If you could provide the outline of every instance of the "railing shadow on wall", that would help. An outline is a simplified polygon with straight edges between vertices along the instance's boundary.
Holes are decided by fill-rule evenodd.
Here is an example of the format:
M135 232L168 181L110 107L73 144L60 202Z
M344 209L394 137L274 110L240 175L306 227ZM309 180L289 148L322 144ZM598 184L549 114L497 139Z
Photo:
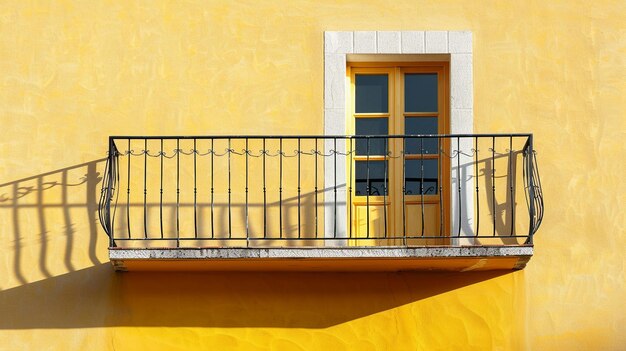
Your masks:
M79 250L81 257L86 251L89 264L97 265L103 262L97 255L97 242L105 242L101 236L97 216L97 196L102 178L101 173L105 158L52 171L6 183L0 184L0 209L10 221L3 231L4 243L12 245L12 267L16 280L23 285L29 282L24 272L24 243L39 245L37 259L38 275L48 278L53 276L48 265L50 261L63 261L65 271L70 272L76 270L74 261ZM51 252L49 246L50 242L59 239L64 241L62 253L58 250ZM77 239L88 245L85 247L76 247ZM77 225L85 226L78 232ZM73 219L80 215L80 220Z

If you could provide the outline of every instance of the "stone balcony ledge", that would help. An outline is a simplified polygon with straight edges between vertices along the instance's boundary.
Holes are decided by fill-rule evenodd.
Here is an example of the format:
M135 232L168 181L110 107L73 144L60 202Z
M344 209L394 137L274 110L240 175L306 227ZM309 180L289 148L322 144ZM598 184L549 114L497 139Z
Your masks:
M436 246L414 247L330 247L292 248L276 247L248 248L244 247L208 248L109 248L110 259L116 269L122 271L130 270L221 271L400 271L408 270L429 271L463 271L504 269L508 270L523 269L533 254L533 245L516 245L512 246Z

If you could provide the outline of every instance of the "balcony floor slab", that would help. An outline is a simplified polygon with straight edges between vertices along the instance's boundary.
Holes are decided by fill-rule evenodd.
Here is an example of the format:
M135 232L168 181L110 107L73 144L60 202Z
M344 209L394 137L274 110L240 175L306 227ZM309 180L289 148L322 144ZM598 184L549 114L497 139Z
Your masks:
M223 248L123 248L117 247L109 249L109 257L116 270L123 271L412 271L457 271L512 270L523 269L533 254L533 245L517 245L513 246L436 246L414 247L328 247L296 248L239 248L235 247Z

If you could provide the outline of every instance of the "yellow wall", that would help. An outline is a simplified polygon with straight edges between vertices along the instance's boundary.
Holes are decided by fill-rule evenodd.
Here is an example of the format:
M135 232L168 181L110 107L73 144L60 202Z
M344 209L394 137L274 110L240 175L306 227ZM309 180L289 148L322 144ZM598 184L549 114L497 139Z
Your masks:
M352 1L249 1L245 2L165 1L2 1L0 11L0 349L177 349L208 348L365 350L370 349L457 349L616 350L626 348L624 253L626 213L625 163L626 111L626 4L622 1L546 2L393 1ZM536 253L525 270L512 273L293 274L200 274L114 273L107 261L106 238L97 221L96 207L108 135L195 134L321 134L323 130L323 30L472 30L474 39L475 132L534 132L546 203L546 216L535 241Z

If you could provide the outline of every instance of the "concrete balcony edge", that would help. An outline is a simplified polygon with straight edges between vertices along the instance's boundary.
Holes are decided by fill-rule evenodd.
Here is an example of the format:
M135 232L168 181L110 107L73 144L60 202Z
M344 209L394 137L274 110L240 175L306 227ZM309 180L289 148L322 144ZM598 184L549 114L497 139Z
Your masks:
M235 247L219 248L109 248L109 257L116 270L218 270L235 271L280 270L347 271L400 271L404 270L455 271L510 269L510 270L523 269L533 254L533 245L517 245L513 246L439 246L417 247L352 247L270 248L266 247L258 248Z

